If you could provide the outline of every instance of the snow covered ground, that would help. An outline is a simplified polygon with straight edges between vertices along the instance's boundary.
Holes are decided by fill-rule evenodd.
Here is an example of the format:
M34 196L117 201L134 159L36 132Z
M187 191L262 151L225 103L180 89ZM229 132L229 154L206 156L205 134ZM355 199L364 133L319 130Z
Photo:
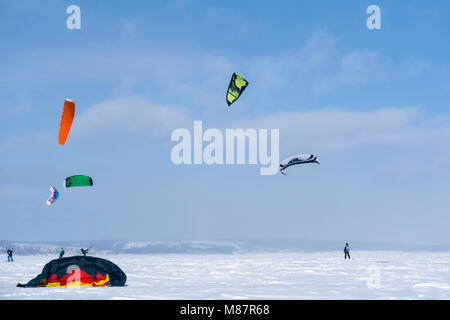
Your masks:
M8 263L5 256L0 263L0 299L450 299L450 252L353 251L351 260L344 260L342 252L288 253L199 254L143 254L139 255L123 254L99 256L110 260L122 268L127 275L127 287L88 288L15 288L18 282L25 283L40 273L44 265L56 256L40 255L16 256L14 263Z

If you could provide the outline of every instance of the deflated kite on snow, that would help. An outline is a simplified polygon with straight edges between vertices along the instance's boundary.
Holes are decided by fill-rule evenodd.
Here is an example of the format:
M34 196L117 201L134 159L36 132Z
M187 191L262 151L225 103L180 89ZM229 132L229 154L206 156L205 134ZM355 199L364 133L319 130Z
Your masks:
M60 145L64 145L65 143L71 128L74 117L75 111L75 104L72 100L66 99L65 99L62 116L61 119L59 133L59 143Z
M229 106L235 101L238 99L245 89L247 87L248 83L243 77L236 73L234 73L231 78L227 93L227 97L226 98L228 106Z
M79 286L86 287L90 286L94 287L99 286L124 286L127 278L125 273L115 264L107 260L99 258L87 256L75 256L52 260L45 265L41 274L31 280L26 284L17 284L17 287L70 287Z
M298 155L290 157L282 161L280 165L280 172L285 175L284 170L289 167L293 165L309 163L316 163L320 164L318 160L317 156L316 156L309 154L300 154L302 155Z
M81 175L75 175L69 177L64 180L64 184L63 182L65 188L74 187L93 186L93 180L89 176Z
M51 205L57 200L59 196L59 192L54 187L50 187L51 194L47 201L46 200L47 205Z

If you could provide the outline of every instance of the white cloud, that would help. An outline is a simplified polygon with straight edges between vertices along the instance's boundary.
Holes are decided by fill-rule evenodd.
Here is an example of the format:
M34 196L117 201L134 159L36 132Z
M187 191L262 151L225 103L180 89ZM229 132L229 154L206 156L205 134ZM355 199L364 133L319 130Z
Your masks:
M129 36L133 35L136 31L138 27L138 23L136 19L127 19L129 20L124 20L120 22L120 24L122 28L123 33L128 36Z
M336 39L329 34L323 30L319 30L312 34L312 35L307 42L302 52L303 57L309 67L314 68L322 65L329 61L333 57L337 55L336 43Z
M4 117L13 116L20 116L32 110L33 103L31 98L28 94L18 93L6 96L0 96L0 119Z
M373 183L389 187L397 184L410 185L447 186L450 179L450 151L447 147L450 143L450 118L442 116L428 118L416 108L397 108L393 107L361 112L334 109L299 112L283 112L237 123L233 127L280 129L280 158L302 153L310 153L318 155L321 160L322 172L334 177L331 181L335 182L337 172L346 172L345 176L361 183L361 179L369 180L369 185Z
M428 119L417 108L396 108L392 107L363 112L349 111L333 109L299 112L284 112L270 115L247 121L243 121L240 125L245 127L264 128L279 128L282 141L289 149L301 151L303 145L314 149L329 150L336 150L353 149L358 147L375 146L381 147L394 146L402 147L409 146L419 147L439 144L442 146L450 142L450 118L442 117Z
M230 8L208 8L205 14L205 21L209 23L218 23L223 20L225 19L229 19L233 12Z
M430 70L432 66L432 62L417 58L410 58L403 62L400 68L400 73L405 77L415 77L423 74Z
M354 85L367 83L370 80L379 80L383 78L383 74L380 68L380 61L378 53L366 50L362 51L357 50L342 56L340 62L340 69L333 79L338 83Z
M258 82L266 87L282 86L291 81L299 80L308 82L327 65L336 53L335 43L335 39L333 38L324 31L321 30L314 33L304 46L297 52L290 52L275 56L264 56L256 57L250 66L250 70L258 80Z
M425 148L437 152L450 142L450 118L445 116L426 117L419 109L411 107L401 108L391 107L367 111L348 111L340 109L325 109L314 111L274 113L253 119L245 119L237 122L227 123L221 123L219 127L236 128L275 128L280 129L281 146L285 152L309 152L315 150L323 152L343 152L368 147L379 151L391 148L398 150L415 149ZM88 136L98 132L113 130L125 130L129 132L153 138L164 137L169 137L171 131L176 128L191 128L194 120L185 108L174 106L163 106L155 104L142 97L134 96L109 100L95 104L84 112L76 119L77 124L73 126L73 136ZM208 122L209 127L218 127L211 122Z
M75 136L88 136L96 132L119 129L128 131L139 134L143 134L152 137L168 136L171 130L180 127L184 127L193 123L185 109L175 106L163 106L154 104L142 97L134 96L132 97L120 98L106 101L95 104L80 115L76 120L77 124L73 126L73 130L72 134Z
M20 69L14 62L5 67L5 72L10 75L7 82L4 77L0 79L0 85L10 88L18 84L22 87L33 87L50 86L62 78L66 79L70 83L92 84L97 86L100 82L102 86L111 87L123 96L123 90L133 96L134 92L156 93L171 97L171 102L175 97L178 102L182 99L189 103L193 102L204 105L216 100L218 95L211 94L228 81L235 69L229 59L220 55L216 56L185 51L178 53L147 49L130 51L125 49L89 47L85 47L79 50L75 49L69 52L54 51L44 52L39 60L39 64L34 63L33 56L28 52L20 52L16 54L17 61L21 61ZM221 89L220 94L223 101L223 93L225 89Z
M296 52L289 52L273 56L255 57L250 69L259 82L260 86L271 87L279 87L294 83L297 87L302 86L302 91L309 90L318 95L332 91L338 90L344 86L355 86L387 79L390 73L390 65L388 61L381 58L379 52L366 50L355 50L348 52L340 52L336 46L336 39L323 30L319 30L313 34L301 49Z

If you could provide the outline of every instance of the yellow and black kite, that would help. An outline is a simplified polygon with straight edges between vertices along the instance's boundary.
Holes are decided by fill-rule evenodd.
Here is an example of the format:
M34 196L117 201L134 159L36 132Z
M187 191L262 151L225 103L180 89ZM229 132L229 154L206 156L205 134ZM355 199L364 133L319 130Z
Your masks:
M248 85L248 81L246 81L243 77L236 73L234 73L231 78L227 93L227 97L226 98L228 106L229 106L240 97L240 96Z

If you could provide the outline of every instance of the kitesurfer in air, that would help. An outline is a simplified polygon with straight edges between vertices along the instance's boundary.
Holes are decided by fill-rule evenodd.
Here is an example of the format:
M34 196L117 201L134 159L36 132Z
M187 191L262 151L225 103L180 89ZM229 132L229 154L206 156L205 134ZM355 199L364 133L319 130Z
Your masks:
M86 256L88 252L89 249L85 249L81 248L81 253L82 251L83 256Z
M62 258L65 252L63 248L61 248L61 250L59 252L59 258Z
M10 262L14 261L13 258L13 251L9 249L7 251L8 258L8 262L12 261Z
M347 256L350 260L350 253L349 255L350 249L349 245L350 244L346 243L344 249L345 259L347 259Z

